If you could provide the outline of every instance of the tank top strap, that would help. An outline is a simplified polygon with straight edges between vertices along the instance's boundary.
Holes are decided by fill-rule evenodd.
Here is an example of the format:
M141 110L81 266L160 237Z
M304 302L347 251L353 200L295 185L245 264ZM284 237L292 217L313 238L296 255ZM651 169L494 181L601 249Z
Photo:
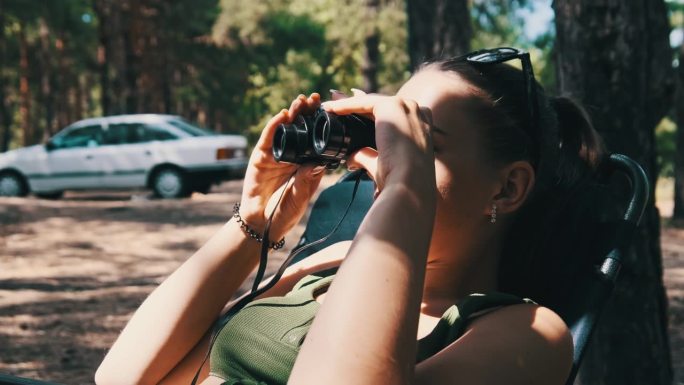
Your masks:
M431 333L418 341L418 346L417 363L435 354L456 340L464 333L467 326L473 319L497 308L505 306L528 303L535 304L532 300L505 293L493 292L485 294L475 293L469 295L457 304L447 309Z
M308 275L298 281L292 289L286 296L293 298L295 297L300 298L314 299L316 292L328 287L335 276L328 276L324 277L316 275Z

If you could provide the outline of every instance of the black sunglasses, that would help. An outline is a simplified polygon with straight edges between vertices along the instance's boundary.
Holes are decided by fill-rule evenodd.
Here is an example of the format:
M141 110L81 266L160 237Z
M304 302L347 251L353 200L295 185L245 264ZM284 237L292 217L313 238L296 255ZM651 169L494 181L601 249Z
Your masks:
M487 49L475 51L462 56L459 58L476 65L484 65L497 64L516 59L520 59L522 63L522 69L524 80L524 87L527 100L528 113L526 125L531 140L533 144L532 153L533 165L535 169L539 161L540 144L539 140L540 136L539 127L539 115L534 75L529 53L525 51L509 47L498 47L500 48Z

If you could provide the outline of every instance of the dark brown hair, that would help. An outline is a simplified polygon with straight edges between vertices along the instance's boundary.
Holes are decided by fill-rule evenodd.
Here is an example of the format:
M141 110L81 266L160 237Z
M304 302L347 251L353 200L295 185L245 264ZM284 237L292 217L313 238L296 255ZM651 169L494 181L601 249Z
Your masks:
M490 159L497 164L503 165L518 160L528 160L535 168L535 186L522 208L515 214L504 242L499 269L499 290L530 298L552 308L563 302L565 294L580 271L586 269L593 262L575 254L583 251L565 244L576 242L577 228L582 226L588 212L594 210L594 182L597 171L607 153L602 141L584 109L567 97L548 98L543 88L535 80L539 117L539 132L536 138L528 127L528 104L522 71L506 63L490 65L471 64L459 59L451 59L426 64L423 68L436 68L442 71L454 73L475 87L480 110L477 115ZM537 159L533 159L535 153L539 154Z

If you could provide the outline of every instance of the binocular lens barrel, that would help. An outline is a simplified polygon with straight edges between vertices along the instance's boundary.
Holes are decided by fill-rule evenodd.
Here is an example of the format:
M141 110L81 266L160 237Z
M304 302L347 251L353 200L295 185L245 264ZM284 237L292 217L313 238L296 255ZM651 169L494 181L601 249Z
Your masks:
M350 154L364 147L376 148L375 137L375 127L373 121L357 115L338 115L319 109L313 116L299 117L292 125L281 124L276 131L274 136L273 153L275 160L300 164L311 163L325 165L332 170L345 161Z
M278 161L293 163L306 163L314 154L310 145L312 132L309 128L310 124L306 119L300 116L291 124L280 124L275 131L273 141L273 152L274 158Z

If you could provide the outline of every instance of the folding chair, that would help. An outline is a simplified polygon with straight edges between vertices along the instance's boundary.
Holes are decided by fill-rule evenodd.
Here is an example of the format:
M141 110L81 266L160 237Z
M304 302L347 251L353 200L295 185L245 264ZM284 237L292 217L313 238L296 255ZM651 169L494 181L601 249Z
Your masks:
M593 271L586 271L572 292L568 301L553 308L564 319L570 330L574 344L573 368L565 385L573 384L585 351L602 311L611 294L621 266L621 257L626 251L635 229L638 225L648 200L649 184L643 169L635 162L626 156L619 154L612 154L601 171L600 181L606 185L615 184L618 175L625 176L628 182L627 194L621 194L625 207L619 216L611 218L589 218L596 223L586 224L583 236L590 232L595 239L584 240L585 247L582 252L597 254L599 258L591 258L598 263ZM291 261L294 263L336 242L353 239L361 222L365 216L373 201L374 186L372 181L359 174L364 172L360 170L345 175L334 185L323 191L314 204L304 233L294 251L309 243L323 238L335 227L348 204L357 178L362 177L353 202L347 215L336 231L325 241L303 250Z

